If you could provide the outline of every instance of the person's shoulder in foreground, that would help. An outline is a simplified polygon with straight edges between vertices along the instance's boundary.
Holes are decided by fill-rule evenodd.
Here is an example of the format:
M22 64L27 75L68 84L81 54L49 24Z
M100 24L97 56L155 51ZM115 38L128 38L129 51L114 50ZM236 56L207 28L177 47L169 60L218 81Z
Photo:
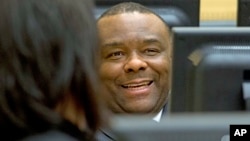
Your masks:
M42 140L46 138L56 139L61 141L61 137L65 140L93 140L96 132L100 124L100 115L96 97L99 82L97 77L95 57L94 53L97 49L97 32L93 10L94 3L89 0L0 0L0 104L0 131L1 135L0 140L4 139L9 141L22 140Z

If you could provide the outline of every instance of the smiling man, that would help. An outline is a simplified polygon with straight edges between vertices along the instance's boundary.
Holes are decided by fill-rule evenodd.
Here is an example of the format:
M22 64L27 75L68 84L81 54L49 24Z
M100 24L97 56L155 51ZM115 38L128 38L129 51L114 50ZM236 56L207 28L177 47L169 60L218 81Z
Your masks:
M99 32L100 41L99 46L99 72L102 83L107 92L103 92L103 99L107 104L109 109L115 114L146 114L155 116L154 120L159 122L162 116L166 111L166 107L168 96L170 89L171 65L172 59L172 49L170 39L170 29L160 17L149 9L137 3L129 2L123 2L112 7L102 14L98 20L97 25ZM111 141L115 140L111 133L101 128L98 137L99 141Z
M98 20L97 26L98 26L100 41L100 54L99 71L103 85L107 91L107 93L103 93L106 102L110 110L115 113L120 113L153 114L162 113L167 102L168 96L170 89L170 84L172 51L170 41L170 30L163 20L157 15L149 9L139 4L130 2L122 3L115 6L106 11Z

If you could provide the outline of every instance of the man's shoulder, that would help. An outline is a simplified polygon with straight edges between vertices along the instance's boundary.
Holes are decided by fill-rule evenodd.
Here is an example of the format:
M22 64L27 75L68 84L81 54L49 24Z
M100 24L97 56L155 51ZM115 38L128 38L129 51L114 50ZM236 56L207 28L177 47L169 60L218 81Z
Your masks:
M96 134L96 139L99 141L116 141L116 138L114 134L111 130L100 128Z
M46 132L45 132L30 136L23 139L20 141L79 141L79 140L65 133L58 130L51 130Z

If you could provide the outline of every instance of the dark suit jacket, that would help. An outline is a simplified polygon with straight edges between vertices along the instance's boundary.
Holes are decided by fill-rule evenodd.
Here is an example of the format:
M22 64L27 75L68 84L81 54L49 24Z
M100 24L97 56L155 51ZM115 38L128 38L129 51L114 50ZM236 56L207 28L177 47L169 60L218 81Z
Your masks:
M31 136L28 137L22 140L23 141L80 141L80 140L67 134L66 134L63 132L56 130L53 130L39 134Z
M97 141L116 141L116 137L117 138L114 133L110 130L109 130L102 128L103 129L99 129L98 133L97 131L96 137Z
M93 135L86 132L84 132L80 131L77 127L67 121L66 121L60 125L59 126L49 130L43 132L37 133L36 134L27 136L23 139L20 141L96 141L96 140L93 136Z
M102 128L100 129L99 130L96 137L98 141L119 141L115 138L117 138L114 133L110 130ZM167 115L167 104L165 104L163 108L162 115L161 114L161 119ZM154 121L153 119L152 121Z

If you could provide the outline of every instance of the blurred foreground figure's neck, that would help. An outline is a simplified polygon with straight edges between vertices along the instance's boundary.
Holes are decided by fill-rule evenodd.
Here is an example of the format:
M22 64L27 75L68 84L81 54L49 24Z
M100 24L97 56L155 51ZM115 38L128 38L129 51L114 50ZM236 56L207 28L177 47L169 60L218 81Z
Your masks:
M80 109L79 108L72 97L72 96L69 95L69 96L57 104L55 111L59 113L63 118L69 121L73 124L75 125L80 129L78 130L84 131L88 130L87 124L84 111Z

